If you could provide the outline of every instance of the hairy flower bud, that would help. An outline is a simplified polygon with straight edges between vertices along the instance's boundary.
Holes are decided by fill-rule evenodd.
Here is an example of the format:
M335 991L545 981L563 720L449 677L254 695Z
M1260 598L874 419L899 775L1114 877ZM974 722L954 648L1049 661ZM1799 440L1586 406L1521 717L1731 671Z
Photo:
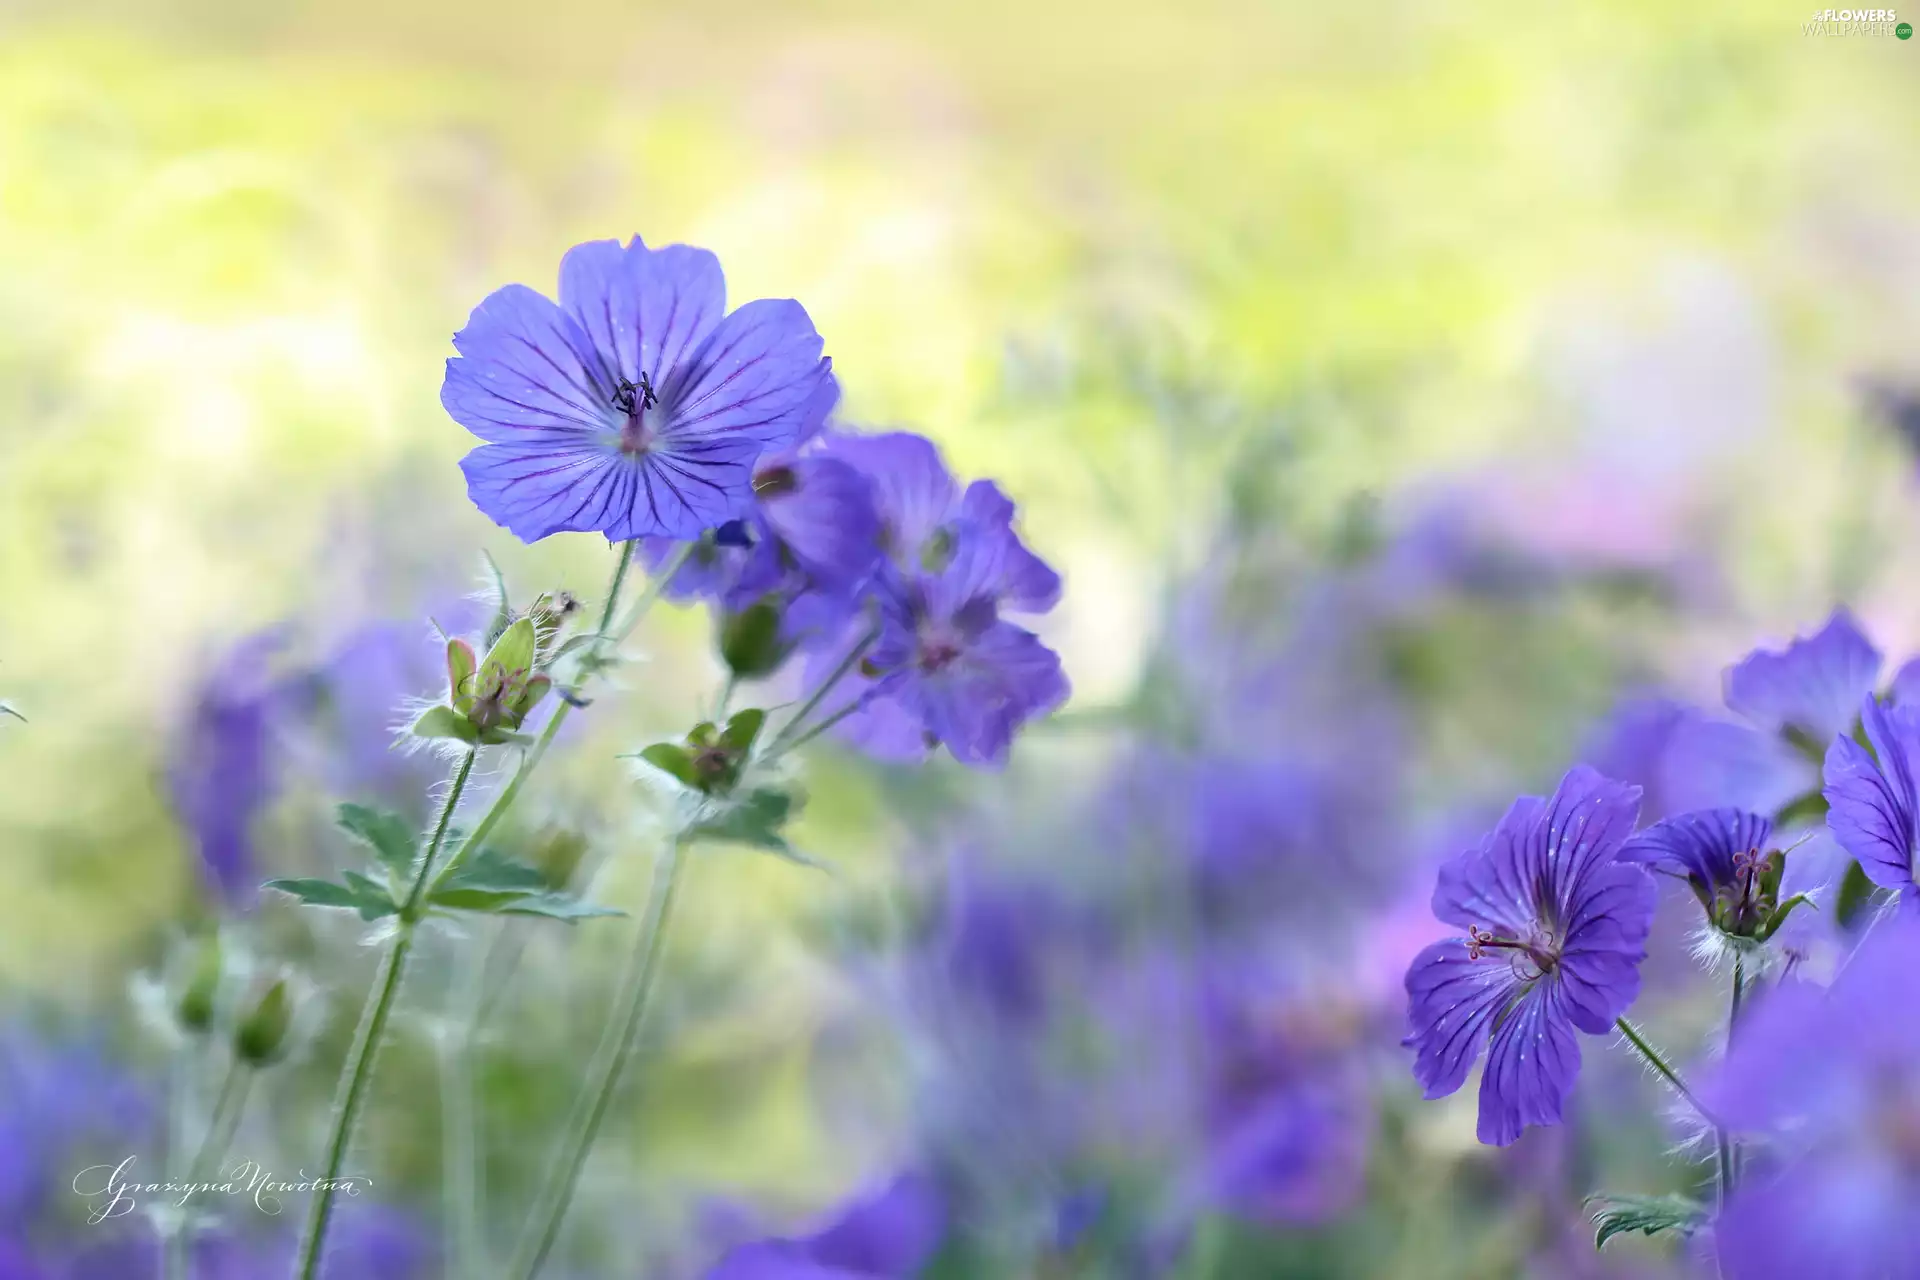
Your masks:
M292 1001L286 980L282 978L274 982L236 1029L234 1039L234 1052L243 1061L258 1068L271 1065L283 1056L288 1046L288 1035L293 1019Z
M217 934L211 934L200 944L186 985L175 1005L175 1015L180 1026L191 1035L203 1034L211 1028L216 1018L218 996L223 974L223 956Z

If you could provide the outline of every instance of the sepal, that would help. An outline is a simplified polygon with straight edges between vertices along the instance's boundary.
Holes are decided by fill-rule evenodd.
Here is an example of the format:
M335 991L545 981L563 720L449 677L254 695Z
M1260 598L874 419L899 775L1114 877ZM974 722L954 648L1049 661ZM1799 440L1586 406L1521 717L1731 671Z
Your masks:
M1707 1223L1708 1213L1705 1206L1689 1198L1676 1195L1652 1196L1622 1196L1602 1193L1588 1198L1586 1204L1595 1228L1595 1249L1601 1249L1614 1236L1636 1231L1648 1236L1674 1230L1684 1236L1691 1235Z

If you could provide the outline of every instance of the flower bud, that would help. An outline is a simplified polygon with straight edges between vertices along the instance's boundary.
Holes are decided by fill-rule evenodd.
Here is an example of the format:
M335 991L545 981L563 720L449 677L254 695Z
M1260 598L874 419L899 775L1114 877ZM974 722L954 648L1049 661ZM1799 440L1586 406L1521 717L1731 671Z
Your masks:
M563 828L555 828L542 833L532 851L531 861L554 890L560 891L568 888L588 848L588 839L580 832Z
M285 1052L293 1015L292 1004L286 980L282 978L274 982L254 1008L241 1022L235 1032L234 1051L241 1060L255 1067L265 1067L277 1061Z
M175 1015L180 1027L191 1035L203 1034L211 1028L216 1018L218 996L223 974L223 957L217 933L201 941L187 983L175 1005Z
M543 594L534 601L526 615L533 623L535 637L536 665L543 666L552 658L560 634L581 609L580 602L570 593L563 590Z
M769 595L740 611L728 615L722 623L720 641L721 656L735 676L747 679L759 678L771 674L783 664L794 647L782 637L783 621L779 597Z

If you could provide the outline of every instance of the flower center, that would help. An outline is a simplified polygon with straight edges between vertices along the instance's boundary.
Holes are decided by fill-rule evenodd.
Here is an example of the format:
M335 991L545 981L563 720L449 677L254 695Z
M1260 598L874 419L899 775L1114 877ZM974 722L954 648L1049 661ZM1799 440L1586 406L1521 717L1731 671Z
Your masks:
M960 657L963 650L958 638L936 631L930 631L921 633L916 659L918 667L923 673L932 674L942 671Z
M620 449L623 454L638 455L647 451L656 432L649 416L658 407L658 398L647 372L641 371L637 384L623 377L619 381L613 397L613 406L627 416L620 433Z
M1524 939L1508 938L1470 925L1467 947L1470 959L1494 958L1490 953L1506 953L1516 975L1524 981L1534 981L1553 971L1559 960L1559 942L1549 930L1536 928Z

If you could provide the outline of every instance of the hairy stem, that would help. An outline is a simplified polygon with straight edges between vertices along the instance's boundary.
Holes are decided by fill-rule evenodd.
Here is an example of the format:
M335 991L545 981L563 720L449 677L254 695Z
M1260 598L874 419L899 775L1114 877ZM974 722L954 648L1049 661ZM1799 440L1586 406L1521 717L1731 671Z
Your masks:
M656 869L647 920L636 938L636 947L622 980L618 1014L601 1039L589 1073L589 1085L576 1102L558 1152L537 1197L534 1211L508 1274L514 1280L535 1280L556 1242L587 1157L631 1061L655 981L684 860L683 839L676 835L668 844Z
M188 1184L200 1184L212 1177L225 1157L245 1111L253 1080L254 1070L243 1060L235 1058L229 1068L216 1102L207 1133L197 1151L188 1172Z
M831 691L856 667L879 636L879 627L876 622L849 651L823 682L819 685L781 729L768 748L768 759L779 755L816 735L810 732L804 739L797 736L808 718L822 703ZM846 714L844 710L820 729L828 727Z
M484 991L485 964L467 963L456 967L453 1016L437 1047L441 1095L442 1155L445 1204L446 1263L448 1280L479 1280L487 1273L482 1254L481 1208L483 1197L479 1120L470 1055Z
M1729 1132L1709 1111L1669 1063L1625 1018L1616 1018L1616 1026L1647 1063L1655 1070L1713 1131L1716 1151L1716 1187L1719 1200L1723 1204L1732 1187L1733 1176L1734 1146Z
M479 749L470 747L457 768L431 838L397 922L363 1012L337 1090L324 1170L314 1196L304 1231L296 1274L300 1280L315 1280L333 1207L335 1190L372 1075L372 1067L402 982L413 943L420 906L446 838L448 828L473 768Z
M173 1055L169 1075L166 1170L170 1181L178 1181L184 1170L181 1163L186 1153L186 1135L193 1090L192 1085L198 1062L200 1041L188 1037ZM165 1280L186 1280L189 1273L189 1235L185 1211L162 1227L162 1274Z

